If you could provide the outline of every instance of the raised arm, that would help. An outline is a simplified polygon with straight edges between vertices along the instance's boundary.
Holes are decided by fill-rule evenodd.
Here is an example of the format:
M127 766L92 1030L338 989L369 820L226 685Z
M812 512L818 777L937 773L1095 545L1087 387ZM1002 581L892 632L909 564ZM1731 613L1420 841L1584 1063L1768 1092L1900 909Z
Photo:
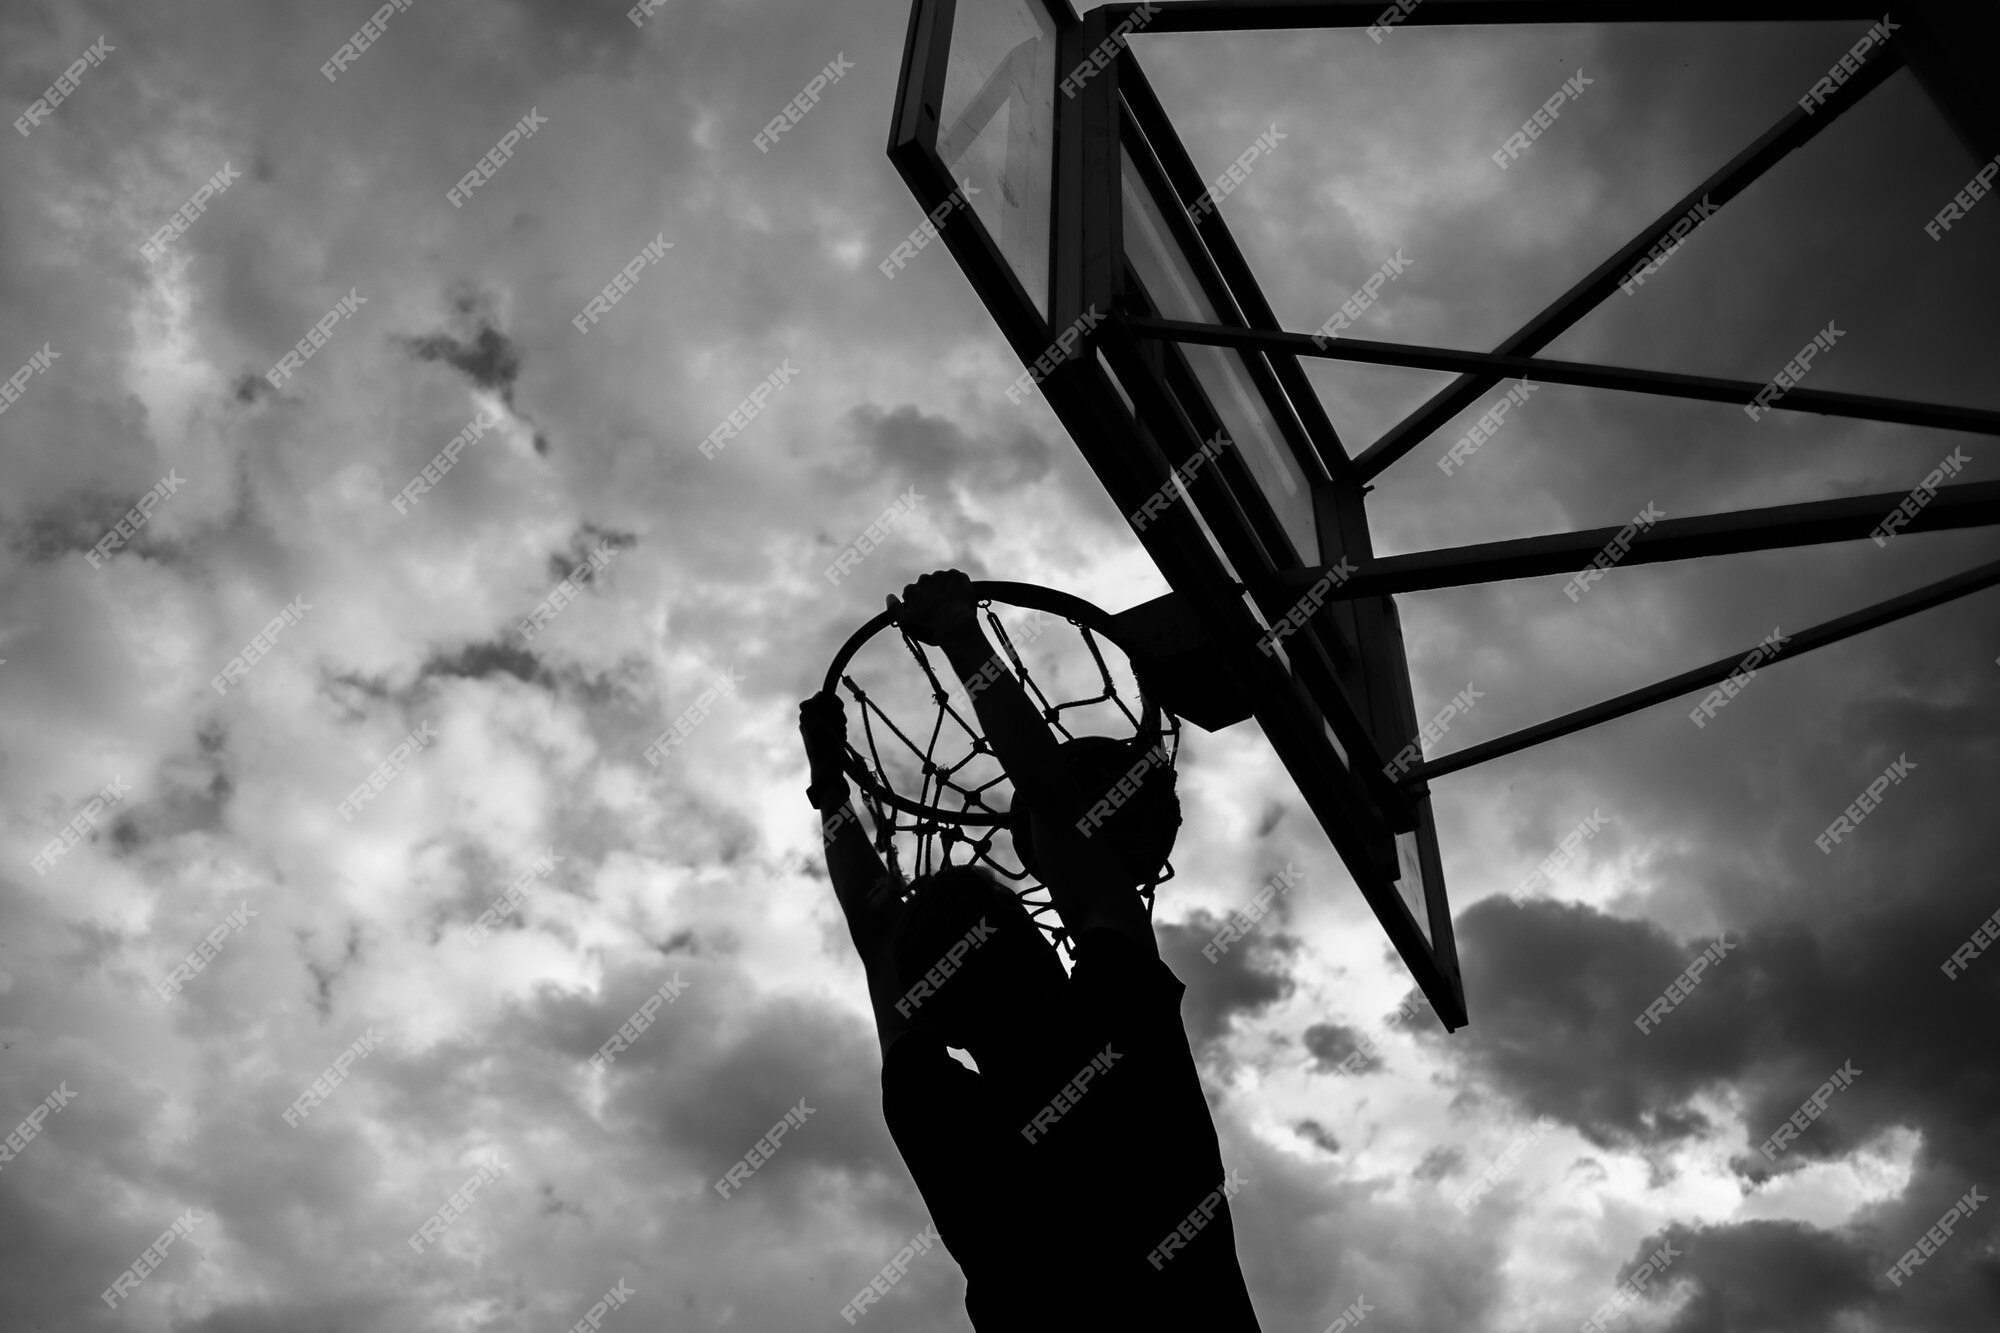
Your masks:
M845 709L837 695L821 692L800 705L800 725L810 765L809 800L819 812L829 877L864 968L883 1053L896 1037L923 1024L898 1012L895 1005L900 997L890 955L891 936L902 909L898 896L901 885L888 871L863 831L842 765L846 749Z
M967 576L953 569L925 575L905 588L898 623L916 639L941 648L968 692L987 739L1014 786L1017 806L1026 805L1034 821L1036 852L1057 913L1073 937L1097 925L1112 928L1155 950L1157 945L1133 876L1104 838L1089 838L1077 826L1091 803L1104 793L1082 791L1063 764L1054 735L981 630Z

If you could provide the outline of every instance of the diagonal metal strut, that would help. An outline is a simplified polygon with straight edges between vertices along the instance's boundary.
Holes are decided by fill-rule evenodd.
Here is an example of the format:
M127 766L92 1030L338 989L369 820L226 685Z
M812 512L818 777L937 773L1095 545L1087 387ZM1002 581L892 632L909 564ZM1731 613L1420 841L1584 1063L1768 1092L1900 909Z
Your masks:
M1326 595L1330 601L1469 585L1574 571L1592 567L1600 556L1622 549L1611 563L1633 565L1850 540L1869 536L1916 491L1883 493L1641 523L1478 544L1370 559ZM1898 529L1903 532L1938 531L2000 523L2000 480L1942 486ZM1328 566L1278 572L1275 580L1284 585L1307 587L1329 572Z
M1431 370L1463 370L1484 381L1490 373L1531 380L1745 405L1767 385L1722 378L1341 337L1320 339L1317 335L1152 318L1126 317L1125 322L1134 334L1173 341ZM1856 394L1794 388L1772 402L1770 408L2000 435L2000 411Z
M1734 198L1786 155L1806 143L1902 65L1904 57L1899 49L1878 44L1859 60L1860 70L1811 113L1797 106L1755 142L1668 209L1647 228L1496 348L1502 355L1529 355L1548 345L1608 297L1646 253L1680 221L1705 204L1710 207L1701 222ZM1496 376L1468 373L1440 391L1355 457L1357 473L1365 480L1375 476L1499 382Z
M1420 789L1423 782L1545 742L1720 682L1746 665L1759 650L1754 647L1662 681L1518 731L1423 763L1402 781ZM1789 636L1780 636L1781 642L1755 658L1757 670L1773 661L1785 660L2000 583L2000 561L1993 561Z

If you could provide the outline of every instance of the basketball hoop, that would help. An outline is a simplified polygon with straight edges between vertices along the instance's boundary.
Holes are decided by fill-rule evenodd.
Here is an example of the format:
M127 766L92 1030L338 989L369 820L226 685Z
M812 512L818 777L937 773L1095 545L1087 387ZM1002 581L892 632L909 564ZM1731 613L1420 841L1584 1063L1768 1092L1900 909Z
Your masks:
M1010 886L1051 941L1074 953L1043 887L1012 845L1017 816L994 803L1011 784L984 735L969 700L984 684L957 682L950 670L941 678L924 645L896 630L923 677L936 710L922 742L885 712L877 696L857 682L850 670L860 652L883 631L895 628L896 609L884 609L850 636L829 665L823 688L833 694L844 688L860 708L861 742L849 741L844 767L874 821L876 847L902 884L954 864L980 863ZM1142 650L1124 640L1111 614L1075 595L1028 583L983 580L970 585L971 594L1008 666L995 657L987 669L1011 675L1062 742L1079 739L1064 716L1080 709L1115 710L1107 720L1123 719L1140 749L1166 745L1169 773L1178 755L1180 719L1163 709L1143 682L1150 662ZM1053 703L1020 653L1058 621L1076 629L1097 676L1097 693ZM1137 712L1124 697L1101 648L1106 641L1125 656L1138 695ZM993 607L997 604L1039 613L1031 635L1018 645ZM1140 892L1150 915L1155 887L1173 876L1170 863L1142 873ZM895 839L899 833L916 839L913 875L902 875ZM1002 833L1008 835L1007 857L995 843ZM915 791L897 790L896 768L903 769L902 785ZM898 764L893 758L904 751L912 758Z

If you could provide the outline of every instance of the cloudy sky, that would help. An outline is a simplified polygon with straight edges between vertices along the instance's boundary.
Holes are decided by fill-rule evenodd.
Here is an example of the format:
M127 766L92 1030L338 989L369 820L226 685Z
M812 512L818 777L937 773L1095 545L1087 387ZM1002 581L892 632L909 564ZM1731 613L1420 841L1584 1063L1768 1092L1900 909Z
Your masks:
M0 1168L0 1311L6 1330L562 1330L622 1281L607 1329L844 1329L839 1310L929 1219L885 1131L863 982L820 870L793 712L843 637L913 575L938 566L1058 586L1119 610L1165 589L1046 406L1004 396L1021 366L941 247L887 281L876 266L919 217L883 152L907 9L902 0L667 2L637 27L620 0L415 0L335 82L319 71L372 10L363 3L19 3L0 18L0 84L10 122L102 37L75 90L28 134L0 137L0 376L36 366L0 422L0 790L0 1122L63 1102ZM2000 1240L1984 1208L1897 1286L1887 1271L1966 1192L2000 1184L2000 1085L1990 1071L2000 958L1940 967L1999 906L1991 834L2000 752L2000 605L1991 591L1760 674L1704 728L1671 704L1436 784L1472 1026L1397 1016L1410 982L1254 725L1186 740L1180 870L1157 914L1233 1168L1240 1256L1266 1330L1318 1333L1359 1300L1382 1332L1573 1330L1663 1245L1676 1256L1616 1329L1970 1330L2000 1314ZM1399 247L1412 263L1359 333L1486 349L1787 111L1864 23L1140 38L1134 45L1209 177L1275 124L1286 136L1221 205L1287 328L1312 329ZM2000 204L1931 239L1922 228L1978 166L1906 71L1719 214L1634 297L1616 296L1550 354L1764 381L1830 320L1845 332L1810 385L2000 408ZM1387 473L1370 501L1385 552L1844 494L1907 490L1959 446L1975 481L1996 475L1983 437L1547 387L1451 477L1433 465L1483 403ZM1483 697L1435 749L1478 741L1995 557L1991 535L1919 536L1616 572L1573 605L1553 578L1402 599L1422 714L1474 683ZM1423 399L1440 377L1319 365L1309 371L1353 451ZM883 1331L966 1327L955 1266L932 1256L862 1318ZM1247 946L1209 964L1199 946L1287 861L1306 873ZM814 1112L734 1198L710 1185L801 1098ZM1488 155L1578 70L1587 91L1505 172ZM922 503L837 587L821 571L911 487ZM853 66L768 153L752 136L837 58ZM1839 1068L1861 1071L1773 1162L1758 1147ZM679 995L607 1070L589 1058L644 999L679 978ZM390 502L473 419L498 422L404 513ZM1814 838L1898 758L1908 773L1830 854ZM536 131L459 207L446 192L531 110ZM572 318L656 238L672 244L586 333ZM714 459L699 443L780 366L796 371ZM1607 822L1537 895L1508 896L1593 811ZM516 628L594 550L604 568L530 640ZM641 753L722 678L734 682L664 766ZM1649 1034L1633 1019L1718 940L1721 958ZM151 260L140 247L225 166L237 178ZM114 1311L99 1294L190 1213L194 1224ZM476 944L464 928L551 849L520 910ZM405 1241L493 1160L498 1173L421 1253ZM264 374L350 293L359 298L277 388ZM338 807L414 731L428 738L358 812ZM375 1042L296 1127L283 1114L338 1057ZM53 863L32 860L108 786L121 793ZM148 522L95 567L85 556L156 485ZM271 649L220 693L210 681L291 606ZM214 957L166 984L207 937Z

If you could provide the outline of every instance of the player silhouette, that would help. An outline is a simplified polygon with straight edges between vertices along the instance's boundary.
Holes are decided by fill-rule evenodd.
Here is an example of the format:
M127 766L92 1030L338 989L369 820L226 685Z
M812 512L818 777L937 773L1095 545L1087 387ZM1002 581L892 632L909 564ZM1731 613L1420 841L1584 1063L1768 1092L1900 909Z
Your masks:
M884 1118L946 1245L967 1278L966 1309L978 1333L1127 1327L1232 1332L1259 1329L1239 1267L1227 1201L1241 1177L1228 1178L1178 1009L1184 985L1162 960L1138 886L1163 864L1180 820L1169 767L1154 764L1109 819L1093 823L1089 812L1138 761L1141 744L1086 737L1059 746L1010 673L985 669L993 656L962 572L929 573L904 589L897 623L916 640L942 649L961 681L986 681L971 695L986 738L1014 785L1017 846L1045 885L1076 950L1071 974L1018 899L982 867L959 865L918 879L904 903L847 802L844 709L837 695L822 692L801 704L801 727L811 767L810 800L825 816L828 873L863 963L880 1038ZM951 1057L948 1046L969 1051L977 1073Z

